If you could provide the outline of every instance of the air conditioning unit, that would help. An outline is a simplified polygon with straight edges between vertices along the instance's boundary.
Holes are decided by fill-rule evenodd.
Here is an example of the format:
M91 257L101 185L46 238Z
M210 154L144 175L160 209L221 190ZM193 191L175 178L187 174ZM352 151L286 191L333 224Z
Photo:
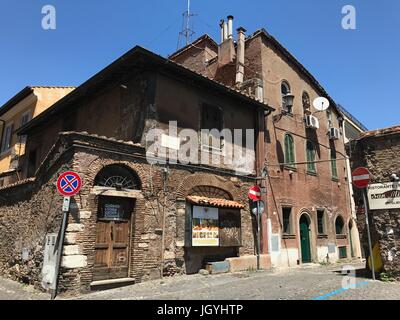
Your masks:
M340 133L339 129L335 128L334 129L333 127L329 129L328 134L330 140L336 140L340 139Z
M315 129L319 129L319 121L316 117L311 115L307 115L305 118L306 127L309 128Z

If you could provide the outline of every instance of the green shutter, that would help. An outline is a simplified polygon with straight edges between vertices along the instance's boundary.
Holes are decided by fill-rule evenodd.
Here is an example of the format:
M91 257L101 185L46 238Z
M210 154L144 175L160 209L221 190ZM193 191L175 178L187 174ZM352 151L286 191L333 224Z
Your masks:
M331 160L332 176L335 179L339 178L338 177L337 167L336 160L336 153L333 149L331 152Z
M286 162L288 166L293 167L295 166L295 159L294 146L294 142L292 136L288 134L286 134L285 139L285 162Z

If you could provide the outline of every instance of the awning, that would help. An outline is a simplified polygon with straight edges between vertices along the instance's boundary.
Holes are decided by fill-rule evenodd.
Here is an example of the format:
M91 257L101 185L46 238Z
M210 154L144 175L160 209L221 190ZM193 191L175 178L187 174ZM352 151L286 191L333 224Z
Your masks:
M199 196L189 196L185 199L189 202L193 204L200 205L204 205L216 207L220 208L224 208L243 209L244 207L244 205L243 205L238 202L224 199L216 198L211 198Z

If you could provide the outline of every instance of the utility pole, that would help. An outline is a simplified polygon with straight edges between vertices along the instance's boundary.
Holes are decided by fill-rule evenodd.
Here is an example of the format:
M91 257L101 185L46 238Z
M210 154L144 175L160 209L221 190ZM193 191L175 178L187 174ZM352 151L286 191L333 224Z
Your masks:
M194 30L191 29L190 25L190 21L191 17L195 16L196 14L191 13L191 0L188 0L187 6L187 10L183 13L183 25L182 30L179 34L178 44L177 48L178 50L181 46L182 38L186 39L185 40L185 46L189 45L191 41L192 37L195 33Z

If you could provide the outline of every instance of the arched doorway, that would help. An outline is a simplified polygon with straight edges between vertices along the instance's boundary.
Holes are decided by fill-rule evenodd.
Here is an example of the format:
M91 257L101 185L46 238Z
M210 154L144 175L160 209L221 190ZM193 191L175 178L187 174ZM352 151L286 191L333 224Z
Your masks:
M127 166L114 164L103 168L97 175L94 181L94 188L99 189L101 191L98 195L97 200L98 206L96 226L96 235L93 274L93 281L110 280L112 279L129 278L130 255L130 245L132 236L132 221L133 219L136 199L129 196L129 191L135 190L139 190L141 185L138 176Z
M299 224L300 234L301 256L301 262L304 263L310 263L312 260L311 252L310 225L310 221L307 215L306 214L302 214Z

